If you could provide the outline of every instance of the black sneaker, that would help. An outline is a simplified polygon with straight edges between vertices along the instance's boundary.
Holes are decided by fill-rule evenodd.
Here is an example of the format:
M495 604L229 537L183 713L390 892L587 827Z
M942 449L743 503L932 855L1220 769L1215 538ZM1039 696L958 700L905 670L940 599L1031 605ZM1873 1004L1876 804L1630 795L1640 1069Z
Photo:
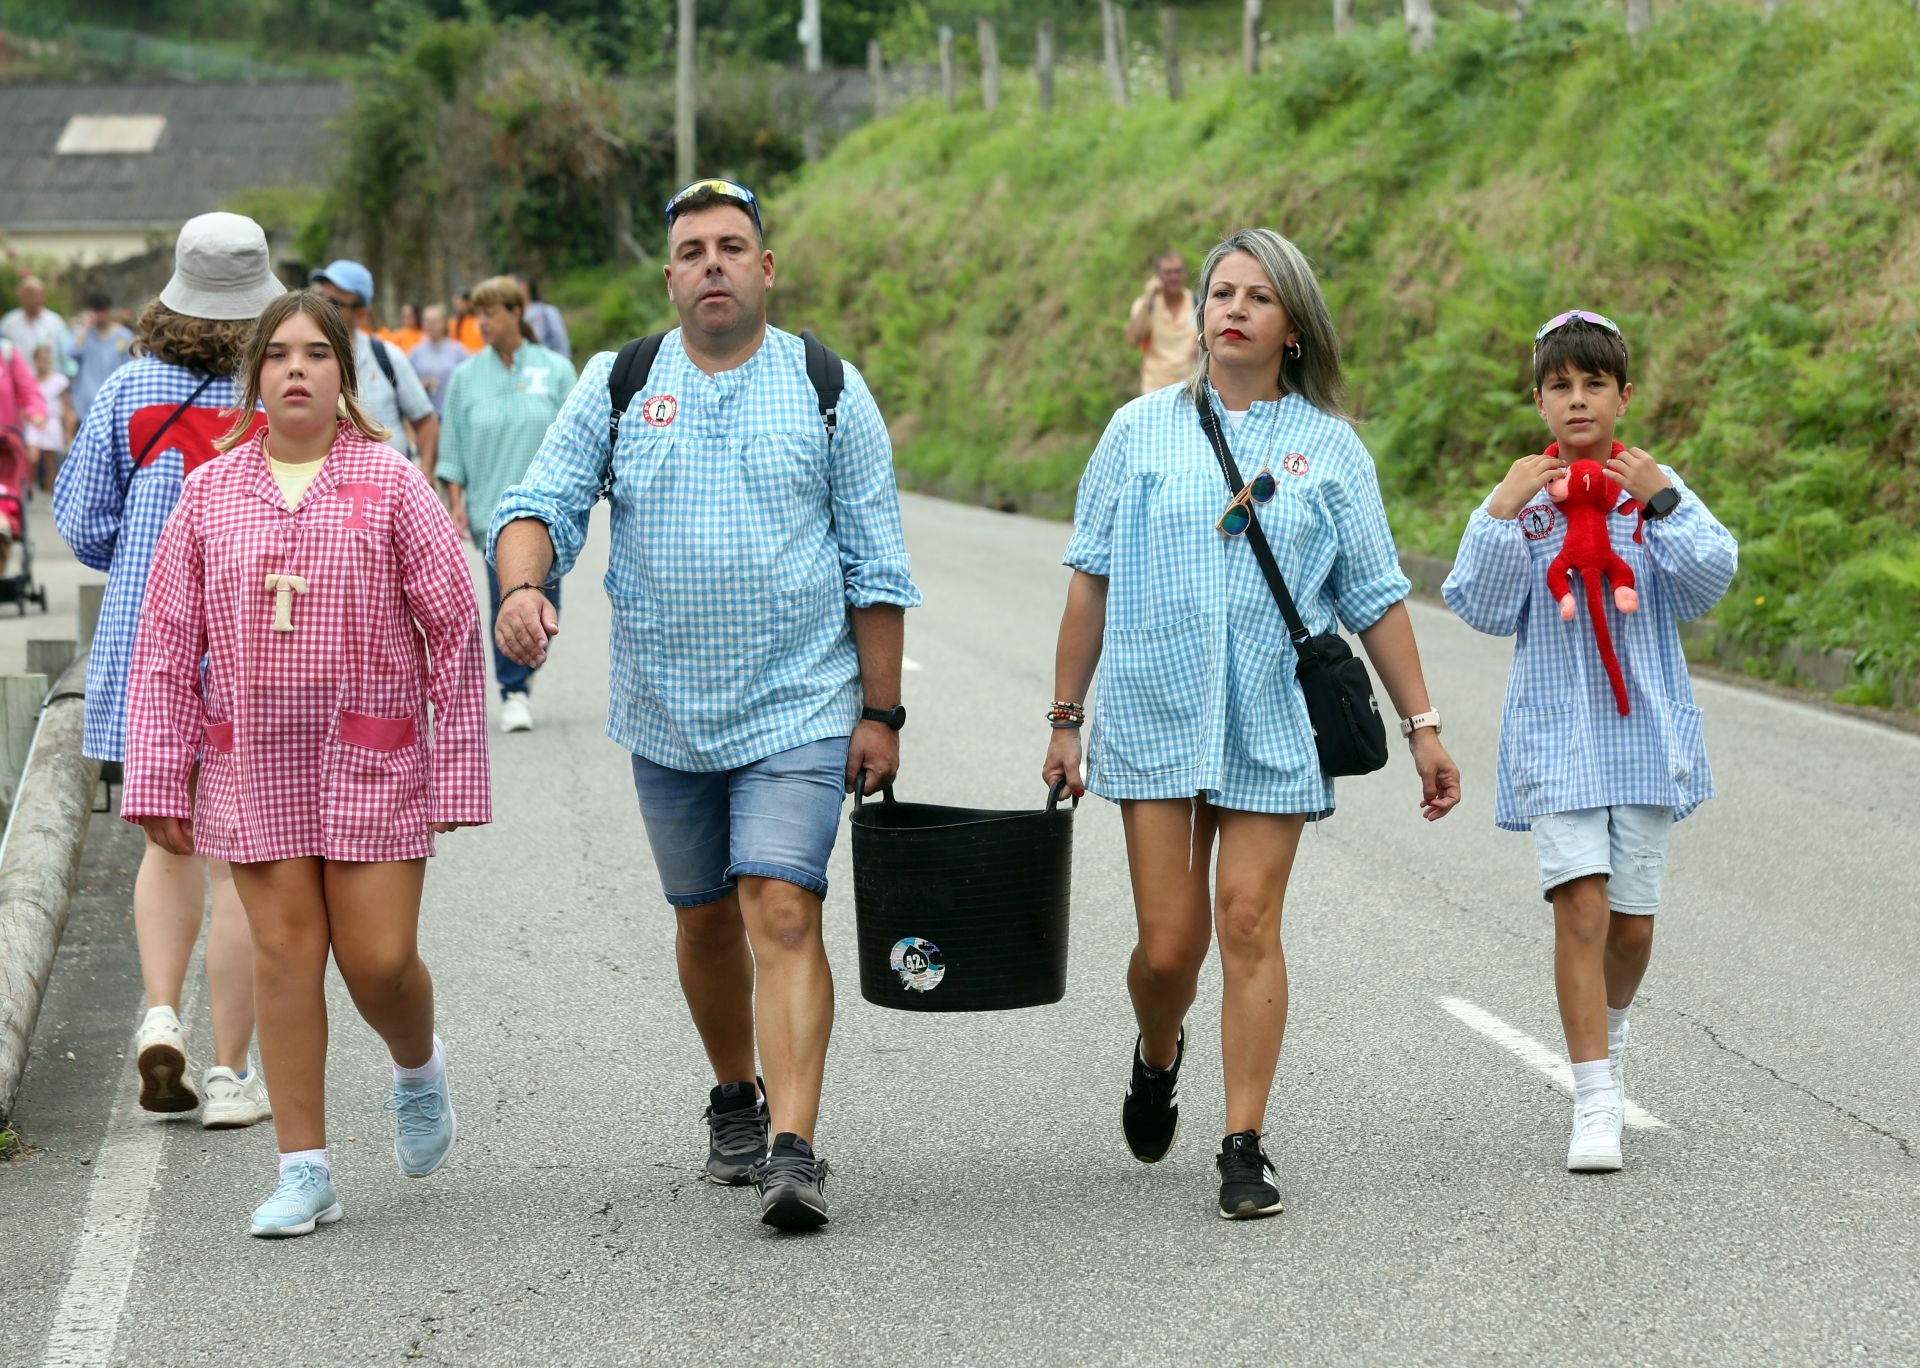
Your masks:
M1216 1164L1221 1176L1219 1214L1224 1220L1250 1219L1278 1214L1284 1209L1277 1188L1264 1175L1278 1173L1262 1149L1258 1132L1246 1131L1225 1137Z
M752 1180L762 1200L762 1223L784 1230L809 1230L828 1223L824 1186L828 1171L827 1162L816 1157L809 1144L792 1133L782 1133L775 1138L770 1154L753 1166Z
M1166 1069L1152 1069L1142 1061L1139 1036L1133 1052L1130 1085L1122 1106L1122 1125L1129 1149L1142 1163L1157 1163L1169 1152L1178 1132L1177 1078L1184 1056L1184 1032L1183 1028L1177 1042L1175 1062Z
M710 1151L706 1166L706 1181L721 1185L743 1185L751 1181L751 1167L767 1155L769 1122L766 1106L754 1082L721 1084L710 1091L710 1105L705 1114L710 1131Z

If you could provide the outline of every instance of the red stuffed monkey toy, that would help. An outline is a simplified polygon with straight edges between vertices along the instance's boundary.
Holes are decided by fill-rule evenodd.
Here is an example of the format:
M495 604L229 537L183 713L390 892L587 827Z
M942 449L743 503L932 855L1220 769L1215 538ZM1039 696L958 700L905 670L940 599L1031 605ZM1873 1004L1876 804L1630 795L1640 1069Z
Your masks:
M1636 611L1639 604L1632 568L1612 549L1607 520L1623 492L1597 460L1577 459L1548 485L1547 492L1563 510L1568 525L1563 547L1547 569L1547 584L1559 603L1561 618L1570 621L1576 612L1569 571L1580 571L1597 645L1613 691L1619 715L1630 713L1623 675L1611 641L1605 615L1600 580L1603 574L1612 582L1614 604L1623 614ZM1545 454L1557 455L1558 443L1548 447ZM1614 454L1626 448L1614 443Z

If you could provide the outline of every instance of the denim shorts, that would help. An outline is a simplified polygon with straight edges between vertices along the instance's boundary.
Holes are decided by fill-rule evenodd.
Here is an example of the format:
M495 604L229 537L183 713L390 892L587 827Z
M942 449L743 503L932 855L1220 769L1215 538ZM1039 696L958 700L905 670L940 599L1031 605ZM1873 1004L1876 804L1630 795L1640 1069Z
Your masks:
M1576 878L1597 874L1606 876L1609 909L1623 914L1652 915L1658 911L1672 825L1671 808L1657 806L1621 805L1545 815L1531 820L1543 894L1550 902L1553 889Z
M673 907L694 907L716 902L732 892L740 875L779 879L825 897L827 864L837 836L850 737L835 737L802 745L728 771L690 772L666 768L637 755L631 757L636 793L665 897Z

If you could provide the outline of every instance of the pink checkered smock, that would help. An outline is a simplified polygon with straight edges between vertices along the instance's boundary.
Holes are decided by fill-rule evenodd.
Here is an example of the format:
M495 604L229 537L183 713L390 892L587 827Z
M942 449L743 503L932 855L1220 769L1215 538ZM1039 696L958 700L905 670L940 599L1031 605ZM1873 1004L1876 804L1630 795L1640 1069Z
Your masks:
M194 848L203 855L244 863L313 856L346 861L402 861L432 854L431 822L490 822L484 662L471 578L453 522L419 471L390 447L365 439L343 423L326 462L294 512L289 510L262 454L264 432L190 474L156 548L134 650L129 691L123 818L192 817ZM305 592L290 595L292 631L276 630L275 576L299 577Z

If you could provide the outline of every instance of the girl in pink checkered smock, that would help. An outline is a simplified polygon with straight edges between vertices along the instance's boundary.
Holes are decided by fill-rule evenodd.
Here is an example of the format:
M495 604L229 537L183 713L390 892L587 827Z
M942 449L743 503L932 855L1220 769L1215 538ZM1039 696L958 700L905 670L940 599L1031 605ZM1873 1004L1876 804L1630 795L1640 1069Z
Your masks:
M123 812L167 848L229 860L254 936L261 1058L272 1083L282 1171L278 1191L252 1214L253 1235L296 1236L341 1216L325 1145L323 1086L327 1032L323 979L330 950L361 1012L392 1052L397 1155L403 1174L423 1177L443 1164L456 1137L442 1044L434 1032L432 982L416 948L420 897L434 834L490 821L484 666L472 580L456 529L425 477L389 447L358 405L350 331L338 311L318 294L286 294L264 310L249 346L240 414L263 402L268 426L250 437L236 424L225 453L188 477L154 555L131 671Z

